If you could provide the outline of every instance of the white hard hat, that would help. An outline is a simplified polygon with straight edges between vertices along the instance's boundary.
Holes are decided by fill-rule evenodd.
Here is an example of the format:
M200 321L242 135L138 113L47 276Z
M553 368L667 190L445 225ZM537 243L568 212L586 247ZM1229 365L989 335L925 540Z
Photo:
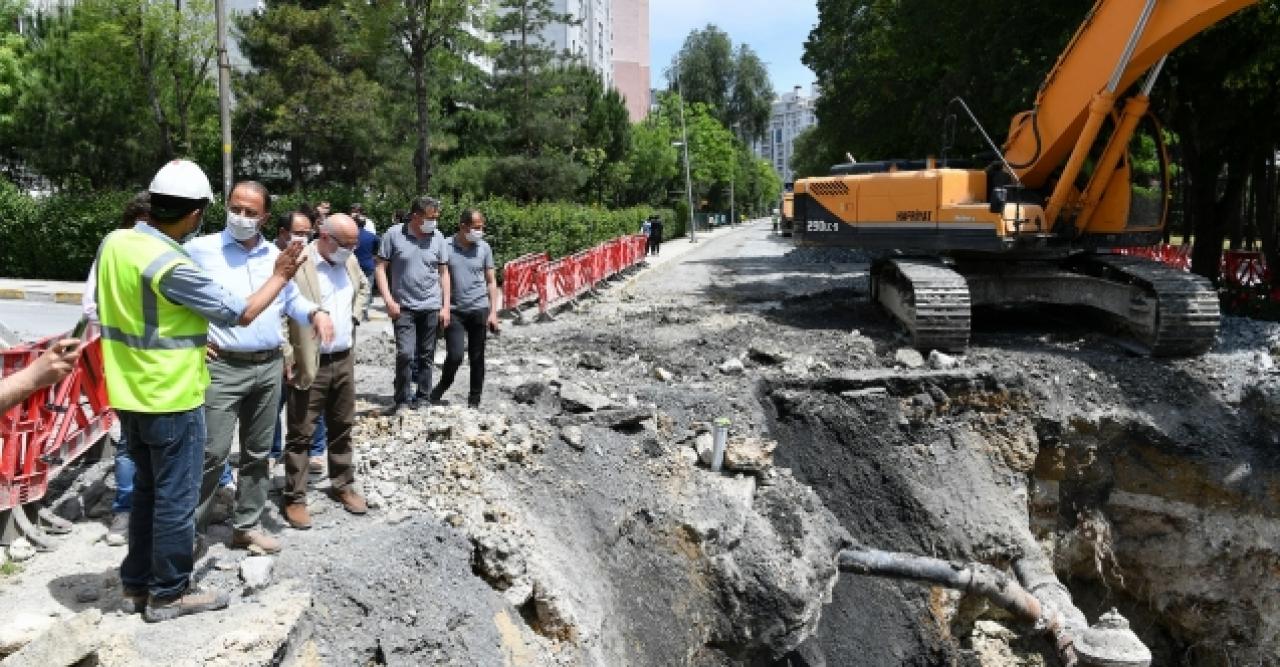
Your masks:
M149 187L150 193L154 195L165 195L192 200L205 200L212 201L214 197L209 179L200 167L193 162L186 160L172 160L157 172Z

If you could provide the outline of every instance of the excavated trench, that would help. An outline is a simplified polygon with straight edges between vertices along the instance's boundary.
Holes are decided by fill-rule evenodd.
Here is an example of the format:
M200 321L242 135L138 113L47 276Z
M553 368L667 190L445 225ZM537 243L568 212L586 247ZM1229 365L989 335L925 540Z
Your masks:
M1005 567L1034 548L1042 551L1091 623L1110 608L1117 608L1152 652L1155 665L1275 665L1280 647L1280 465L1275 422L1268 420L1268 392L1256 389L1237 405L1216 401L1190 381L1147 392L1126 406L1125 385L1150 379L1117 375L1113 402L1027 364L1022 368L903 372L888 370L853 371L813 380L766 380L758 390L779 445L774 459L812 487L861 546ZM979 599L920 584L844 574L839 581L816 636L800 649L801 665L1059 665L1049 643Z

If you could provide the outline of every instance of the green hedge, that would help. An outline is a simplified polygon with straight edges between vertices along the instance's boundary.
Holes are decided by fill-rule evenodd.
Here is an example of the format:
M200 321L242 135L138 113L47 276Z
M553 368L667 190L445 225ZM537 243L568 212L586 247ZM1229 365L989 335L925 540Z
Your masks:
M0 277L77 280L84 279L101 239L116 226L123 208L134 193L121 192L55 195L37 200L18 191L12 184L0 178ZM673 211L643 207L616 210L565 203L520 205L505 199L477 201L444 201L440 228L446 233L454 232L463 207L479 208L488 220L487 238L492 245L499 265L522 254L546 251L555 259L623 234L637 233L645 217L655 212L663 217L667 239L685 234ZM335 211L346 211L353 202L360 202L382 231L389 227L395 210L408 210L409 198L363 193L354 189L331 188L320 191L283 195L273 199L273 215L296 207L303 201L329 201ZM214 205L206 216L205 232L220 231L224 214L221 205ZM268 228L269 236L274 234L274 221Z

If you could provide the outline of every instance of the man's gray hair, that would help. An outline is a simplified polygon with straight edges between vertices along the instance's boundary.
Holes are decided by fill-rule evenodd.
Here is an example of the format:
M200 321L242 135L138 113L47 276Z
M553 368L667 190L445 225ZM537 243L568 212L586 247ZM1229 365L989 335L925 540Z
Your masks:
M439 211L441 208L440 203L437 199L427 196L422 196L414 199L411 205L411 213L421 213L430 210L434 210Z

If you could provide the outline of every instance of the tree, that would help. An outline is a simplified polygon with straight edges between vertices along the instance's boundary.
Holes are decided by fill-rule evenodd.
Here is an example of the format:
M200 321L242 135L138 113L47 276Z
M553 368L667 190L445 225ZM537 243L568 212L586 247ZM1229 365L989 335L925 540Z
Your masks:
M689 34L667 73L670 91L679 90L687 101L705 104L713 110L716 118L726 127L737 127L741 137L749 139L761 137L767 129L774 93L763 63L748 45L740 45L735 52L730 36L710 23L703 30L694 30Z
M542 32L549 24L578 24L571 15L555 12L553 0L497 0L498 12L490 30L503 41L495 58L497 87L516 101L517 118L524 152L531 156L538 154L538 146L533 133L533 114L537 111L535 77L559 58L573 58L566 48L559 51L543 42Z
M626 161L629 182L626 189L625 197L628 204L659 204L668 198L668 188L682 173L680 165L680 153L672 143L678 135L672 131L670 124L662 114L654 114L632 127Z
M413 84L415 146L413 160L416 191L427 192L432 176L431 139L431 92L437 88L432 83L446 78L433 76L440 68L437 64L453 69L466 66L468 57L481 52L485 45L476 35L481 27L480 12L483 6L482 0L379 0L369 5L373 10L365 18L366 23L391 26L396 42L403 45L401 51L411 73Z
M790 166L796 179L830 174L830 166L848 161L837 144L826 135L822 125L812 125L801 132L794 138L793 151Z
M334 35L358 34L357 14L332 5L309 10L303 3L276 2L260 13L237 17L241 49L253 68L234 77L237 133L257 173L286 173L295 191L308 182L359 183L385 159L393 144L386 119L387 98L384 88L366 72L376 54L362 50L359 40L334 39Z

